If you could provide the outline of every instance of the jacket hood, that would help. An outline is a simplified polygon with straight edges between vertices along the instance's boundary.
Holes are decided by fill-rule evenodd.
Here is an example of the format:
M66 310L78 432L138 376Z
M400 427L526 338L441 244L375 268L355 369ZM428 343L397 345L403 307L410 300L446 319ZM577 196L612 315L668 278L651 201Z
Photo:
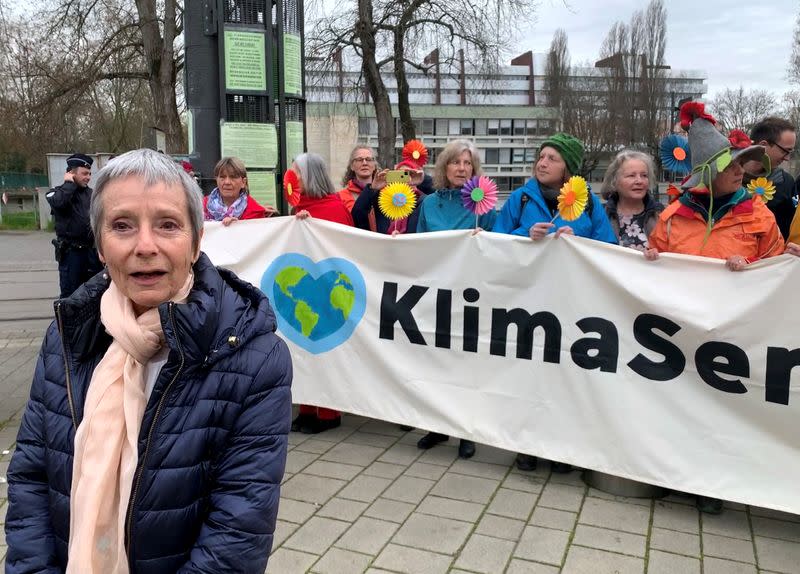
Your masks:
M205 254L203 252L193 267L194 284L185 304L163 303L158 307L167 344L170 348L183 353L190 364L211 365L257 336L277 329L275 317L267 298L263 293L228 270L215 267ZM84 284L69 297L55 302L56 311L63 337L75 357L80 361L95 352L98 344L108 345L111 341L100 320L100 299L110 283L109 274L102 272Z

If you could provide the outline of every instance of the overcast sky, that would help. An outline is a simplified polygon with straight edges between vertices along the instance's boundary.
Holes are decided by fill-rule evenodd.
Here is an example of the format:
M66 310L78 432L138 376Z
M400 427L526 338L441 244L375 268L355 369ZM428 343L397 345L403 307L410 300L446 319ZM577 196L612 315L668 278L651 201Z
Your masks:
M727 87L763 88L780 95L790 88L786 78L794 25L800 5L796 0L768 0L764 2L737 0L664 0L668 17L666 63L677 69L700 69L706 71L710 97ZM543 52L548 50L554 31L563 27L567 32L569 48L573 63L596 59L603 39L614 22L618 20L628 23L633 12L646 6L647 0L568 0L569 8L560 0L541 0L535 23L524 28L519 40L521 53L526 51Z

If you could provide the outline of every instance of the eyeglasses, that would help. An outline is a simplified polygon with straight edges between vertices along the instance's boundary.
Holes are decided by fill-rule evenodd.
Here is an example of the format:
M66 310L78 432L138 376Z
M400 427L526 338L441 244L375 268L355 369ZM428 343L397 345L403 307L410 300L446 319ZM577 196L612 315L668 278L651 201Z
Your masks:
M769 142L770 144L775 146L779 148L784 154L786 156L792 156L796 150L792 149L788 149L775 142Z
M352 159L352 161L358 163L373 163L376 159L372 157L357 157Z

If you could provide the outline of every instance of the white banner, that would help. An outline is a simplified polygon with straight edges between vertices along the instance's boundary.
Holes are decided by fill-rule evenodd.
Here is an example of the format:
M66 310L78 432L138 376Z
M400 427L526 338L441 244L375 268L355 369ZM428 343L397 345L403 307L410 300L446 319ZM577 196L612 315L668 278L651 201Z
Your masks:
M792 298L800 283L800 261L787 255L760 262L737 274L726 269L721 261L671 254L649 263L636 251L569 236L539 242L486 232L457 231L390 237L313 219L302 221L287 217L236 223L229 227L207 223L202 247L214 263L231 269L267 293L294 358L294 400L440 432L542 457L666 487L800 514L800 386L794 365L800 365L800 305Z

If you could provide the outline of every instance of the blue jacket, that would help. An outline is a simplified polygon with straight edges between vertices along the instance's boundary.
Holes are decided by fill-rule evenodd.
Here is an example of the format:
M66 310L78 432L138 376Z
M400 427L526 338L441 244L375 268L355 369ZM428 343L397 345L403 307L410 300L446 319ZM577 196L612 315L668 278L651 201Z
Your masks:
M195 282L186 304L163 303L159 309L169 355L148 401L139 438L139 464L128 509L129 523L126 541L131 574L215 573L219 572L263 574L272 543L287 452L287 436L290 426L292 365L286 344L275 334L275 319L266 296L228 271L215 268L204 254L194 266ZM17 446L8 471L8 508L6 520L6 574L64 573L67 561L75 429L82 419L87 390L93 371L111 342L99 319L100 300L109 280L98 274L67 299L56 301L56 322L49 327L37 362L31 392L18 435Z
M474 229L476 225L476 216L463 206L460 189L440 189L425 197L422 203L416 230L417 233L436 231L468 229ZM478 226L485 230L492 230L497 215L497 211L493 210L478 217Z
M492 231L502 233L518 235L528 237L530 228L536 223L545 222L550 222L553 217L540 191L538 181L532 177L526 184L513 192L505 203ZM596 195L590 193L593 204L591 215L587 208L576 221L565 221L559 215L553 222L555 226L551 232L561 227L568 226L572 228L576 236L589 238L614 244L618 243L602 204ZM523 194L527 195L529 199L523 207L522 202Z

